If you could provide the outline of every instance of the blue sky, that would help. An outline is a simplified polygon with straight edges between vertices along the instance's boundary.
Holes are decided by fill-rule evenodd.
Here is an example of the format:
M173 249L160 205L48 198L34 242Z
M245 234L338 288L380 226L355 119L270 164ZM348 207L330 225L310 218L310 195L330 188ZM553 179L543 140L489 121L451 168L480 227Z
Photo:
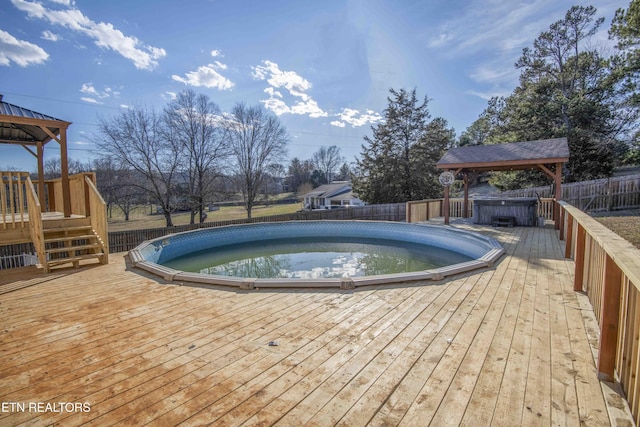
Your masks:
M432 117L444 117L459 135L479 116L491 96L510 94L518 82L518 72L513 65L524 47L531 46L535 38L575 4L594 5L606 21L592 42L604 49L611 49L606 35L615 9L628 6L630 1L610 0L589 1L541 0L512 1L496 0L326 0L320 1L204 0L192 1L146 0L0 0L0 91L5 101L71 122L68 135L70 158L85 162L100 155L93 143L99 115L108 118L135 104L161 110L175 94L187 88L207 95L226 112L238 101L252 105L260 103L278 115L292 137L288 157L309 158L322 146L337 145L349 162L360 154L364 135L371 135L370 127L380 121L390 88L417 88L419 97L429 96ZM13 168L35 171L35 160L24 148L1 145L0 150L0 169ZM44 151L47 158L59 157L58 145L52 141Z

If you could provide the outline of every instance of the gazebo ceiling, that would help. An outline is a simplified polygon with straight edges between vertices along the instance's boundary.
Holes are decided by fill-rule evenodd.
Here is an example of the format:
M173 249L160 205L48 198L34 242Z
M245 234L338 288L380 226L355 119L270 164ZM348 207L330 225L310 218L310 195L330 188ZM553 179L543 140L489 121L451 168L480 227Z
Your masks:
M531 169L538 167L538 165L564 163L569 160L569 153L568 142L566 138L552 139L498 144L456 147L447 151L437 164L437 168L443 169L467 171L489 171Z

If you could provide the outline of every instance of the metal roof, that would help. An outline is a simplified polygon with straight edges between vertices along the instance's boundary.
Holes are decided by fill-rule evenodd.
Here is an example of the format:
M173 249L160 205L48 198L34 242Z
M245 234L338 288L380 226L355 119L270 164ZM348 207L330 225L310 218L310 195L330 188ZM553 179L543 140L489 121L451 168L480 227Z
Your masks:
M447 151L437 164L437 167L442 169L471 168L477 169L499 167L497 168L522 167L539 164L567 162L569 158L568 142L566 138L551 139L500 144L455 147Z
M42 127L47 128L53 135L58 135L61 128L67 127L70 123L51 116L47 115L3 101L1 94L0 96L0 143L33 144L39 141L47 142L51 139L49 135Z

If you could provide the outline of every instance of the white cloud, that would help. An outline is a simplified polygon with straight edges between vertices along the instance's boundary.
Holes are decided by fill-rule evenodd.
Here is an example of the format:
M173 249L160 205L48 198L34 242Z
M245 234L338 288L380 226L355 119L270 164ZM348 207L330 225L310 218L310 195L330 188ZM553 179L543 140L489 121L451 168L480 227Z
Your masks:
M454 19L442 23L430 38L428 46L434 48L445 49L451 54L472 53L491 49L495 51L497 46L498 51L519 53L521 49L535 39L540 32L547 29L550 22L562 17L567 7L563 4L554 0L533 0L526 3L522 3L515 7L510 2L498 1L473 0Z
M177 98L177 92L167 91L165 93L161 94L161 96L163 99L174 100Z
M210 53L212 57L216 57L220 56L221 57L225 55L222 55L221 51L217 50L212 50Z
M111 87L106 87L102 90L97 90L92 83L83 83L80 92L84 94L90 96L84 97L80 97L83 101L95 104L103 104L102 100L112 97L118 97L121 93L118 91L114 91Z
M158 65L158 59L162 58L167 55L164 49L142 44L140 40L133 36L126 36L111 24L102 22L97 23L85 16L80 10L73 7L74 3L70 1L57 0L57 3L70 7L69 9L56 10L47 8L37 1L17 0L11 0L15 7L27 13L29 17L45 20L54 25L59 25L67 29L78 32L93 39L95 44L100 47L112 50L133 62L134 66L139 69L151 70Z
M234 87L234 83L230 80L220 74L217 70L224 70L228 67L216 60L215 63L204 66L200 66L197 70L185 73L185 78L177 75L172 75L172 79L190 86L198 87L215 88L219 90L227 90Z
M83 93L92 95L96 95L98 94L96 90L91 83L84 83L81 88L80 91Z
M284 71L280 70L278 64L267 60L261 62L265 65L253 67L253 77L259 80L266 80L272 87L279 88L284 88L290 91L295 96L301 96L312 87L311 83L293 71Z
M87 97L81 97L80 99L85 102L95 104L103 104L103 103L93 98Z
M383 120L383 117L378 113L368 109L364 114L357 110L349 108L344 108L339 114L335 115L341 119L338 121L333 121L329 124L339 127L345 127L345 124L349 124L353 127L360 127L369 124L373 124Z
M46 30L42 32L41 38L45 40L57 42L60 38L60 36L47 30Z
M311 99L301 101L297 102L291 109L291 114L307 115L312 118L327 117L329 113L327 113L320 108L315 100Z
M9 66L13 62L22 67L25 67L32 64L40 64L45 62L49 56L45 50L38 46L27 41L17 39L7 32L0 30L0 65L5 66Z
M473 80L480 83L490 82L493 83L505 81L513 81L513 79L517 79L519 75L519 71L514 67L506 68L503 64L497 63L492 64L486 63L477 67L470 75Z
M280 98L284 97L283 96L281 92L277 91L272 87L268 87L264 89L264 92L268 94L272 97L276 96Z
M267 109L273 111L276 115L289 114L305 115L312 118L327 117L328 115L307 92L312 88L312 84L307 80L293 71L284 71L279 68L278 64L268 60L263 60L261 65L253 67L252 77L257 80L264 80L270 85L263 91L269 95L268 99L262 101ZM284 100L283 93L275 89L285 89L288 94L291 98L291 107Z
M271 97L268 99L262 101L267 109L273 112L278 116L288 113L290 114L291 110L289 106L287 106L285 102L279 99Z

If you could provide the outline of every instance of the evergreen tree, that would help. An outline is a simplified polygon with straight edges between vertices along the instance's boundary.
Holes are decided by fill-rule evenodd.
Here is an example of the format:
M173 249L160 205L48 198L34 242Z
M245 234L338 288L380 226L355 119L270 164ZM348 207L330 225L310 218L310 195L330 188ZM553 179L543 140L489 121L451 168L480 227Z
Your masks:
M630 123L618 114L620 99L610 61L589 45L588 41L599 29L604 19L596 17L596 9L592 7L574 6L568 10L564 18L550 25L549 29L541 33L530 48L525 48L522 55L515 65L521 71L519 84L512 94L499 102L493 100L479 118L465 133L461 143L500 143L566 137L569 143L570 159L565 168L565 181L569 182L611 176L615 164L619 136ZM546 176L536 172L495 173L491 183L503 189L547 183Z
M631 164L640 164L640 120L640 93L638 89L640 85L640 0L632 0L626 10L621 8L616 11L609 33L610 38L617 40L617 52L612 59L615 80L620 98L619 107L616 116L627 122L625 136L628 143L625 161Z
M428 100L418 101L415 88L411 91L390 89L391 95L388 99L388 106L384 112L385 121L373 127L373 138L364 137L366 144L362 146L362 159L357 161L357 172L353 184L354 192L362 199L369 203L391 203L437 197L442 193L442 187L437 181L438 172L434 166L444 153L453 143L454 131L447 128L447 122L443 119L436 119L429 123Z

